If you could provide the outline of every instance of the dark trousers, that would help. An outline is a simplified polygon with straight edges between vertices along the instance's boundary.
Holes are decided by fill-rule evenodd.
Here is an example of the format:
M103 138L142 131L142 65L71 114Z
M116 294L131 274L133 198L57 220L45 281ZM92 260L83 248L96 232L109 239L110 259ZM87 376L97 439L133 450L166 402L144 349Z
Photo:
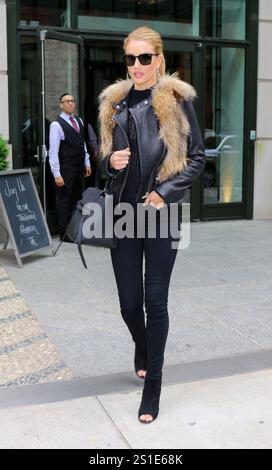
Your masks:
M142 343L146 340L147 350L147 370L150 377L156 377L160 375L163 365L165 347L169 328L168 305L168 294L170 279L176 256L178 250L172 248L172 241L178 238L173 239L169 232L167 238L160 238L159 232L155 238L148 238L147 234L142 238L129 238L117 239L117 247L111 250L111 257L116 280L122 316L132 336L133 342ZM143 279L143 260L145 256L145 273ZM144 303L146 312L146 320L145 322Z
M82 196L83 186L83 181L84 179L83 172L78 173L72 172L62 172L62 176L64 180L65 185L61 187L56 187L56 207L59 226L61 236L63 235L69 222L73 209L76 203L80 200Z

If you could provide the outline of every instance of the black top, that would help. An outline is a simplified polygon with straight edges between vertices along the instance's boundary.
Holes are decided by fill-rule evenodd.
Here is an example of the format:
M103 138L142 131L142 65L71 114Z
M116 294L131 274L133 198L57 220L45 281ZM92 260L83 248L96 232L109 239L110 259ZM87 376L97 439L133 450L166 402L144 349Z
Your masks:
M129 107L132 107L136 105L140 102L144 100L150 96L151 92L151 88L150 88L143 90L137 90L133 87L130 92L129 99Z
M136 198L140 183L140 178L141 170L138 150L137 139L136 131L134 123L130 113L129 114L129 120L128 124L129 134L128 136L129 140L131 155L129 160L129 164L127 180L123 191L121 200L124 202L136 203ZM143 90L137 90L133 87L130 92L128 98L128 104L129 108L133 107L150 96L151 92L150 88Z

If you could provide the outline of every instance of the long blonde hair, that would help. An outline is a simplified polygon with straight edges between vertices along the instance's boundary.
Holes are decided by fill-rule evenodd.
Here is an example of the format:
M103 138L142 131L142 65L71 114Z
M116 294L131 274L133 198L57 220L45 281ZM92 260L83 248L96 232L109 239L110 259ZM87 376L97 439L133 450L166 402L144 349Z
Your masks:
M136 40L145 41L153 46L156 54L162 54L162 61L159 70L160 75L165 74L166 69L165 58L163 52L163 42L161 37L159 33L148 27L144 26L136 29L127 35L124 41L123 46L124 52L128 43L131 39Z

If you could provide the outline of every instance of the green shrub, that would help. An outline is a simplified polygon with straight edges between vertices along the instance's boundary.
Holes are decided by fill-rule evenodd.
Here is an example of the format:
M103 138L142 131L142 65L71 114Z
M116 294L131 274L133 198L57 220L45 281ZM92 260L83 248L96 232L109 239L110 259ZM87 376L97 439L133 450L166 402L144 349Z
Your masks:
M0 135L0 171L3 171L7 169L8 167L8 162L7 158L8 156L9 150L8 146L2 137Z

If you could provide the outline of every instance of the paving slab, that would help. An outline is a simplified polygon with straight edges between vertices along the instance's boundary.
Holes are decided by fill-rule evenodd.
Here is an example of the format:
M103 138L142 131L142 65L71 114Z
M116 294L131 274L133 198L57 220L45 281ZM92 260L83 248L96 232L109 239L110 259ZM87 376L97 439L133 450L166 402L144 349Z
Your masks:
M47 382L59 380L64 380L73 376L71 372L66 366L55 347L42 327L41 323L30 307L21 296L15 285L9 278L5 270L1 267L0 272L0 387L7 387L25 384Z
M125 449L130 447L105 411L98 400L92 397L84 398L42 405L30 406L0 410L1 429L0 430L0 449L102 449Z
M163 387L161 398L160 413L155 423L144 425L138 422L136 417L141 397L141 392L100 396L99 399L131 447L143 449L272 449L272 397L271 393L272 383L272 370L267 371L199 382Z
M272 370L268 369L263 371L207 380L201 380L173 385L163 385L160 406L159 416L154 423L147 425L140 424L137 415L141 397L141 390L101 394L43 404L13 406L0 409L1 428L0 433L0 449L7 449L55 449L81 449L180 449L254 449L272 449L272 399L271 395L272 379ZM50 387L54 389L53 384L35 386L38 387Z

